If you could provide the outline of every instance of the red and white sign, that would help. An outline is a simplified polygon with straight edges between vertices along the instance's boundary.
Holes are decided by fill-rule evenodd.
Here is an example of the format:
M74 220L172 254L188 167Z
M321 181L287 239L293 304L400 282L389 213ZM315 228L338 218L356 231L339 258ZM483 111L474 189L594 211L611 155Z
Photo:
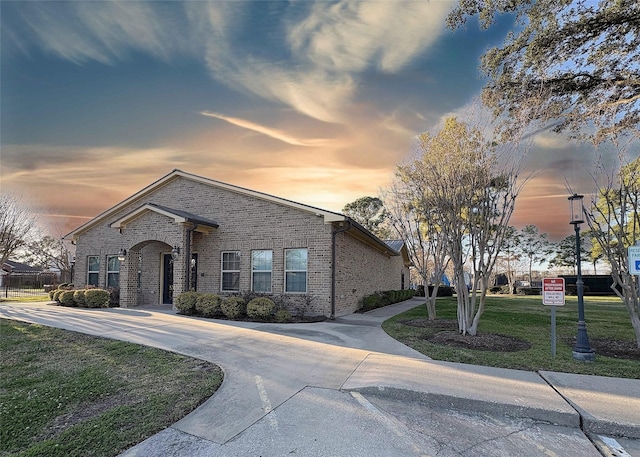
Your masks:
M546 305L557 306L561 306L565 305L565 282L564 278L543 278L543 304Z

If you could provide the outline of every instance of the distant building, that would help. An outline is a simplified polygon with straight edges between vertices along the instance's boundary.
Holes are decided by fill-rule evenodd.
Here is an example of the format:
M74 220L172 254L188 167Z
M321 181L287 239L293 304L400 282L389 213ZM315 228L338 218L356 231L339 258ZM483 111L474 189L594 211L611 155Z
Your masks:
M262 294L283 294L292 302L306 302L310 313L332 317L352 313L357 309L359 299L378 290L396 290L408 287L410 261L403 241L383 241L347 216L177 170L175 170L71 232L64 238L74 240L76 247L75 285L89 284L102 287L120 287L120 306L133 307L141 305L172 303L176 295L188 289L225 295L250 291Z

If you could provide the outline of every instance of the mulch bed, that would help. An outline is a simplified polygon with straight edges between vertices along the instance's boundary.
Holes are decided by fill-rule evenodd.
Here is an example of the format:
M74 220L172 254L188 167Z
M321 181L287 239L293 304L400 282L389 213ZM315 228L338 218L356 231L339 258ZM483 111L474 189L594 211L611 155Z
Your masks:
M500 352L512 352L528 350L531 346L530 342L511 336L478 332L477 336L461 335L458 331L458 325L456 320L438 319L432 321L422 318L401 321L406 326L418 327L431 330L428 334L423 335L423 339L431 343L451 347ZM597 355L605 356L622 359L636 360L640 361L640 350L634 341L625 341L597 338L589 338L590 345ZM572 347L575 345L575 337L571 339L566 339L565 343Z

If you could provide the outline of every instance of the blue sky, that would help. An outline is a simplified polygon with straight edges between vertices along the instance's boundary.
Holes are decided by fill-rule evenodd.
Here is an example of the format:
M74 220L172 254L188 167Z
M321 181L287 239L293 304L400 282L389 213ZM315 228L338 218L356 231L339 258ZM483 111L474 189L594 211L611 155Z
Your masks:
M446 1L411 1L320 2L296 1L88 2L0 2L1 24L1 189L27 194L35 207L61 234L71 230L175 168L335 211L361 196L374 195L391 181L395 167L410 155L417 134L436 128L446 115L465 113L484 83L478 71L478 59L487 47L500 44L513 22L505 17L490 31L480 31L473 20L465 29L453 32L445 28L445 18L454 3ZM565 178L580 192L588 192L582 170L593 159L589 150L546 131L535 137L526 163L538 172L522 193L512 224L519 226L532 223L559 240L570 234Z

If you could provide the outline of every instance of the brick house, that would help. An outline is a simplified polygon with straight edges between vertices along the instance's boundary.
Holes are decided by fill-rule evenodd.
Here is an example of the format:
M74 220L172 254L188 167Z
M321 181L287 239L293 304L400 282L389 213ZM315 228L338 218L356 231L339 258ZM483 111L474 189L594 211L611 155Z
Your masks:
M409 280L409 259L403 241L384 242L347 216L177 170L173 171L66 235L76 245L75 284L120 288L120 307L172 303L176 295L188 289L225 295L249 291L286 296L287 302L299 306L304 302L306 314L336 317L354 312L361 297L377 290L396 290L406 288Z

